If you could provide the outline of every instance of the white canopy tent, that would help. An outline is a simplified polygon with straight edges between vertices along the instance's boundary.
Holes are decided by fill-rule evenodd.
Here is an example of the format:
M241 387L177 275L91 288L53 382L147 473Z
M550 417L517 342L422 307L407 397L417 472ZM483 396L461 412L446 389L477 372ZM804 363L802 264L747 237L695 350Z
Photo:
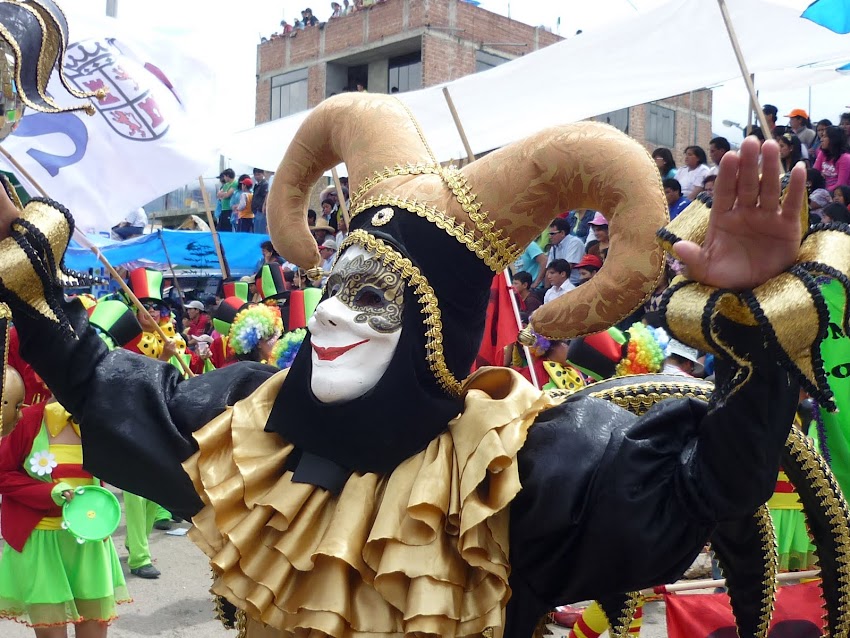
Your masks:
M448 86L473 151L477 153L502 146L551 125L567 123L638 104L721 84L740 77L740 70L718 6L714 0L675 0L657 9L592 33L586 33L540 50L490 70L451 81ZM844 76L833 69L850 61L850 36L834 33L800 17L800 10L767 0L729 0L728 7L750 73L776 81L782 71L791 72L797 85L809 77L810 84ZM309 110L237 133L223 144L223 154L249 164L275 169ZM438 159L445 160L466 156L441 90L443 85L398 95L413 111Z

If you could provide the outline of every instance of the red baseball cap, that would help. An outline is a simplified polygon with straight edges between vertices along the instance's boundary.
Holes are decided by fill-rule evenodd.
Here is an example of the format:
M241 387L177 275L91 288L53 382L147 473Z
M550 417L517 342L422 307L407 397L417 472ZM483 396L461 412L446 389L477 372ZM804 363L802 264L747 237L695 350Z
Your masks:
M585 254L582 258L575 266L577 268L593 268L598 270L602 267L603 263L600 257L590 254Z

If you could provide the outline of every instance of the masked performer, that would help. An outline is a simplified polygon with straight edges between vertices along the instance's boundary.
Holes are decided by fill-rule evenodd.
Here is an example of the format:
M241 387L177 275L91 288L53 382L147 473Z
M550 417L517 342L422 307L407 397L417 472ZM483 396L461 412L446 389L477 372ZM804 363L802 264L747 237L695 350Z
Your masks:
M531 326L553 340L604 330L626 316L654 290L664 261L654 235L667 219L657 168L638 144L604 125L585 123L548 129L459 169L440 167L406 107L392 97L360 94L331 97L309 114L279 167L269 201L269 226L275 244L287 259L305 268L321 263L302 213L309 190L325 169L345 160L353 187L351 224L302 347L286 372L247 361L185 381L173 366L102 346L76 310L63 303L53 275L69 236L70 215L56 203L36 201L21 213L2 201L2 288L19 328L23 354L82 424L87 462L103 478L194 518L193 540L208 554L216 576L213 590L247 613L249 636L531 635L539 619L556 605L674 580L689 566L718 522L748 516L771 496L798 391L757 320L736 306L791 269L800 250L804 175L796 168L781 205L777 146L768 141L762 150L765 178L758 178L759 146L752 138L722 161L710 223L702 228L701 245L680 241L675 248L695 279L672 290L667 306L674 337L718 354L718 390L712 406L686 398L666 400L640 417L585 393L564 401L542 393L507 368L485 368L464 380L480 343L491 280L566 206L604 210L610 225L609 256L596 278L534 313ZM778 317L784 345L798 337L787 317ZM41 233L22 233L19 218L44 227Z

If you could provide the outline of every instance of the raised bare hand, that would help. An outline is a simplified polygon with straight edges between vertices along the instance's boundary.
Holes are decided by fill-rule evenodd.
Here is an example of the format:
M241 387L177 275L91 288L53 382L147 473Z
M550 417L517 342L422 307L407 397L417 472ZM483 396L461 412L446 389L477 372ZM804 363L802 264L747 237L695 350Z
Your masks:
M763 175L759 176L759 141L749 136L742 144L739 152L726 152L720 163L707 235L703 247L688 241L676 242L674 252L686 266L689 278L714 287L742 290L754 288L781 273L795 262L801 239L800 214L805 194L806 169L801 162L793 168L785 199L780 207L780 169L778 144L771 140L761 146Z

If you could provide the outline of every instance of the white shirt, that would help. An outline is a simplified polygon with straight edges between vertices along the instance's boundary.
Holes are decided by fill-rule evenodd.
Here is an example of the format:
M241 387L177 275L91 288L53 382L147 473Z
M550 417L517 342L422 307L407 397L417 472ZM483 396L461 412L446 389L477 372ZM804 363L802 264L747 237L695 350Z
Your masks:
M555 259L563 259L572 265L578 263L585 254L584 243L580 238L572 235L568 235L563 238L559 244L550 247L547 260L547 266L552 263Z
M710 174L710 169L706 164L701 164L692 170L685 166L678 169L676 180L680 182L682 195L690 199L694 199L691 195L692 191L695 187L701 189L705 178Z
M137 227L145 227L148 223L148 219L144 208L140 207L136 210L128 214L125 220L129 223L130 226Z
M559 286L551 286L546 292L544 298L544 304L556 299L566 293L575 288L575 286L567 279Z

